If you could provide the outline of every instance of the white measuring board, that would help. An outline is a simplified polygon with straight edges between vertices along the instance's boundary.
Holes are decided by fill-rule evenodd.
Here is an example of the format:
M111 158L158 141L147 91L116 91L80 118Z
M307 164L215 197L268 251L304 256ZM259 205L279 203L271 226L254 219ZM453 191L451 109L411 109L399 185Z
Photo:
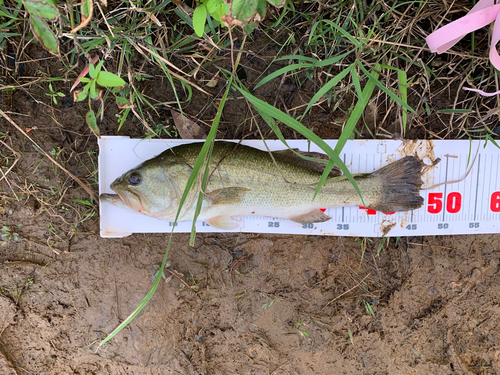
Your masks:
M486 146L484 141L453 140L437 141L354 140L347 142L340 156L352 173L371 172L407 155L418 155L428 167L423 177L424 187L462 179L473 162L473 166L466 178L459 182L441 185L431 190L420 190L425 200L422 207L413 211L397 213L385 213L354 207L326 208L325 213L333 218L323 223L301 224L269 217L240 217L240 227L231 232L274 233L291 234L356 236L368 237L500 233L500 150L490 142ZM109 185L126 171L172 147L185 143L196 142L201 140L142 140L125 137L103 136L99 141L99 193L113 193ZM152 218L117 207L103 202L100 206L100 227L102 237L123 237L135 233L171 233L173 223ZM288 146L306 151L321 151L318 147L303 140L289 140ZM199 221L196 226L198 232L224 232ZM191 232L191 222L179 222L175 228L175 232ZM270 150L278 150L286 148L280 141L265 141ZM256 148L266 149L262 140L249 140L242 143ZM333 149L337 140L326 140ZM442 159L437 165L431 166L437 158Z

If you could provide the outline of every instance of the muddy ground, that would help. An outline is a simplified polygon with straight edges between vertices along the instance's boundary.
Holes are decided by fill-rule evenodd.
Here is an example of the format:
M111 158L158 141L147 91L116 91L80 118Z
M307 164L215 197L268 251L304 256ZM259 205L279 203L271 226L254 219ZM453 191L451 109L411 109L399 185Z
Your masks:
M402 238L381 243L379 239L333 238L289 235L199 234L194 247L188 246L188 235L175 235L169 257L171 270L181 276L194 292L166 271L166 281L162 281L151 302L131 324L107 344L98 349L96 345L135 309L151 287L156 265L161 263L168 241L167 235L134 235L121 239L101 239L96 205L91 207L76 200L89 200L88 195L60 169L56 168L17 130L1 118L1 166L6 178L1 179L0 222L11 234L0 249L0 374L435 374L500 374L500 235ZM1 106L45 150L96 191L97 142L85 123L85 104L71 102L69 91L72 81L54 83L55 89L69 96L55 105L47 95L47 83L2 93ZM231 99L225 110L219 138L237 138L255 132L255 124L246 121L250 114L242 110L242 99ZM324 138L337 138L341 129L334 114L325 107L316 109L304 122ZM107 103L105 117L101 125L101 133L142 137L146 135L140 123L131 116L118 133L113 102ZM185 109L187 114L209 123L217 109L212 99L199 95ZM280 94L288 108L304 103L302 95L311 96L315 89L312 85L298 89L288 81ZM49 59L33 46L26 52L36 61L26 65L26 76L58 67L57 62ZM172 93L158 74L158 79L146 81L141 89L159 101L172 101ZM253 82L265 65L258 59L245 59L249 82ZM153 116L173 132L168 105ZM268 85L256 94L270 102L275 92ZM410 137L426 137L420 125L413 128ZM213 90L214 97L224 88L222 80ZM293 138L297 135L283 128L286 137ZM444 107L454 99L443 98Z

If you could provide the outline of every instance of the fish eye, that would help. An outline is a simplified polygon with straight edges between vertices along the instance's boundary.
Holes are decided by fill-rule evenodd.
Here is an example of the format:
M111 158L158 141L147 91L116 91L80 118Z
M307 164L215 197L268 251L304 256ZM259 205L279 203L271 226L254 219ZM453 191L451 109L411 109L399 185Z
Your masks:
M141 176L139 173L135 172L134 172L130 174L128 178L128 182L132 185L138 186L141 182Z

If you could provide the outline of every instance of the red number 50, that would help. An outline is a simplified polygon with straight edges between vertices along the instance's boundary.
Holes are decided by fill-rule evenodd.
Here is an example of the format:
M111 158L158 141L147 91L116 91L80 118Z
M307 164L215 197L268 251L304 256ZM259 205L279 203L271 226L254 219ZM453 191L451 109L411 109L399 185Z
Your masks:
M428 200L428 212L432 214L436 214L441 212L443 208L443 195L442 191L437 193L429 193ZM447 195L446 200L446 211L449 213L457 213L461 210L462 196L459 192L452 192ZM499 191L498 206L500 206L500 192ZM498 209L500 213L500 207Z

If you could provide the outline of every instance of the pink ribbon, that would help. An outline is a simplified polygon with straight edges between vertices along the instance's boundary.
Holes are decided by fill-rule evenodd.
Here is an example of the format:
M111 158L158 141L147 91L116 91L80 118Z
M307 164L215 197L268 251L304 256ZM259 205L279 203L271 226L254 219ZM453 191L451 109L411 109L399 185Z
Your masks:
M497 51L496 46L500 39L500 4L495 4L495 0L480 0L465 16L442 27L431 34L425 39L432 53L433 52L442 53L446 51L454 45L467 34L496 21L493 27L492 37L489 55L490 61L497 70L500 70L500 56ZM500 93L500 91L492 93L486 93L481 90L465 88L465 90L477 92L485 96L492 96Z

